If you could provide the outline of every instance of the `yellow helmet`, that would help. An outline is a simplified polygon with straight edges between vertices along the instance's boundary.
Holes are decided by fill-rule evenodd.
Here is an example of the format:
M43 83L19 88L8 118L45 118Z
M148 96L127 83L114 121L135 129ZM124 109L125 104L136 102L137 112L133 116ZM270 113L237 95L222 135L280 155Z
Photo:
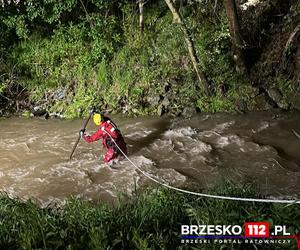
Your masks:
M102 120L102 115L98 113L95 113L93 116L93 120L96 125L99 126L101 124Z

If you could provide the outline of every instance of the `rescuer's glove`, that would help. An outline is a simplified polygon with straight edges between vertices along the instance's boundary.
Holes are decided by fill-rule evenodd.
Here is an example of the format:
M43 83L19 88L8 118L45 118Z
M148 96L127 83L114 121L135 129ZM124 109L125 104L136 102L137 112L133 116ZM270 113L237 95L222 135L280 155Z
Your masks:
M80 137L83 138L85 131L85 129L81 129L79 133L80 133Z

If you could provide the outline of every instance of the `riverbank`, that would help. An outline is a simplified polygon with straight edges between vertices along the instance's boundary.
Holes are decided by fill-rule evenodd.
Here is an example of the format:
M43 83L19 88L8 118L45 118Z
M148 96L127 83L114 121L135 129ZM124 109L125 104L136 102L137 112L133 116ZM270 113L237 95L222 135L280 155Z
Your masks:
M120 197L119 204L110 207L102 203L90 203L75 199L68 200L62 207L53 205L42 209L33 201L23 202L17 199L11 199L4 195L0 196L0 213L1 217L0 232L0 249L118 249L180 249L184 247L188 249L200 245L189 244L185 246L181 242L181 225L239 225L243 227L245 221L269 221L271 231L275 225L286 225L287 231L292 234L299 233L300 227L299 215L300 209L298 205L287 205L249 202L226 201L197 197L168 190L164 188L156 188L137 192L130 200ZM257 190L250 186L238 186L228 182L206 191L210 193L229 196L262 198L258 194ZM230 245L231 249L253 249L253 244L201 244L201 249L219 249ZM259 246L265 249L296 249L296 241L292 238L290 244L265 244Z
M144 31L139 29L136 3L124 2L118 7L114 1L108 4L91 3L87 6L77 5L75 1L71 0L66 4L57 4L41 6L17 6L12 2L9 11L0 10L4 12L0 27L3 31L0 50L0 116L15 112L22 113L26 116L34 115L39 116L47 114L60 117L72 118L85 116L92 105L110 113L121 113L131 116L154 115L160 116L166 113L175 116L199 112L245 112L253 110L266 110L271 108L292 109L300 109L299 96L299 71L297 33L300 6L299 1L258 1L250 5L238 0L238 8L245 58L248 68L247 72L239 74L236 70L231 47L232 46L227 17L222 1L205 3L199 2L182 4L179 8L191 33L200 67L206 77L210 87L210 94L206 93L197 78L192 65L182 31L178 25L172 22L172 15L164 1L154 1L144 5ZM46 9L49 15L43 16L41 9Z

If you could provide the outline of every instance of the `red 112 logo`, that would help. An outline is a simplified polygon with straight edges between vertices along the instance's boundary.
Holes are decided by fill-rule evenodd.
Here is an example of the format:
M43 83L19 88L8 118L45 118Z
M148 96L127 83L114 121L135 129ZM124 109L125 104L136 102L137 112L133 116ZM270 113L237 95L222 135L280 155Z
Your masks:
M244 224L245 228L245 236L248 237L269 237L269 222L247 222Z

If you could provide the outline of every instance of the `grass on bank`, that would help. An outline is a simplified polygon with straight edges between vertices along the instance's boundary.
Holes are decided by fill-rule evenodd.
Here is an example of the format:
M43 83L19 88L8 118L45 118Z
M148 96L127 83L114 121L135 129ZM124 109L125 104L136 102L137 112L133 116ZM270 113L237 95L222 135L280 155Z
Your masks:
M273 12L262 14L260 8L250 13L242 12L240 16L244 50L255 49L245 57L249 60L250 78L236 72L233 60L228 22L222 1L183 1L178 7L190 31L201 68L213 90L213 96L208 96L199 89L199 83L193 70L182 31L179 26L172 22L172 15L164 1L150 1L145 5L144 14L145 28L142 36L139 27L139 18L136 1L91 1L86 13L75 0L68 0L51 4L47 2L25 7L23 12L15 16L14 12L3 13L5 22L0 22L0 28L3 34L0 38L0 110L8 107L7 103L12 103L10 109L31 109L37 105L50 112L58 113L68 118L84 116L93 105L105 110L132 115L162 114L162 110L178 116L187 107L192 107L205 112L213 112L243 110L260 110L268 107L254 86L279 89L283 94L285 103L298 98L299 84L292 77L292 62L286 61L287 65L280 65L281 58L274 57L282 48L273 47L272 39L277 40L283 44L283 36L297 21L300 6L297 0L290 1L291 7L287 13L280 13L283 1L274 1ZM276 12L282 20L278 25L269 20ZM261 50L267 57L255 55ZM18 88L26 95L20 97ZM14 98L21 99L14 102ZM289 52L290 61L292 57Z
M182 6L181 10L191 31L201 66L209 81L214 87L215 95L210 97L197 88L198 83L192 67L182 31L178 25L172 23L172 15L164 2L149 4L145 10L145 26L144 35L140 34L135 4L128 3L123 7L124 16L122 22L113 16L105 18L96 11L92 14L93 22L92 27L86 16L82 17L78 23L70 22L58 25L47 35L36 30L30 33L29 39L22 39L12 46L7 61L15 68L14 72L21 85L28 90L30 103L37 106L42 106L52 112L63 114L67 118L80 117L94 105L116 112L127 112L134 115L157 114L160 109L171 111L177 115L186 107L196 107L203 111L215 112L222 111L233 111L239 99L248 100L251 94L244 91L246 84L244 77L237 74L232 60L230 36L225 12L221 2L217 5L218 9L213 4L201 3L191 6ZM60 92L63 98L55 98L55 92ZM228 89L225 94L221 91L221 87Z
M235 224L242 226L245 221L269 221L272 225L286 225L289 232L296 233L300 231L300 209L299 205L266 204L262 203L225 201L197 197L172 191L162 188L150 189L136 195L129 201L120 201L119 205L112 207L102 204L94 204L76 199L68 200L63 207L54 206L42 209L32 201L22 202L16 199L11 199L4 195L0 199L0 249L7 249L189 249L227 249L255 249L249 244L245 245L241 244L232 245L210 244L184 246L180 242L180 231L181 225L200 224L226 225ZM257 192L250 186L238 186L227 183L209 191L220 194L243 197L257 197ZM280 245L264 245L262 249L295 249L296 243L292 239L292 244Z

